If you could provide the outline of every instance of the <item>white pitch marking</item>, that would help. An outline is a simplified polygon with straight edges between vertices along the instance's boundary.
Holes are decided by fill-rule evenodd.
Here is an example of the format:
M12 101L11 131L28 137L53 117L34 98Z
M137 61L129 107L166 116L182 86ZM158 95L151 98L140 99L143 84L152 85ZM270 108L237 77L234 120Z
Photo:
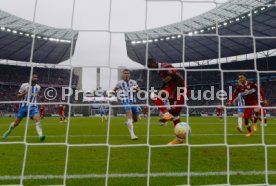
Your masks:
M180 177L187 176L187 172L165 172L163 173L151 173L150 176L153 177ZM63 175L27 175L23 177L25 180L42 179L63 179ZM104 178L107 176L104 174L83 174L81 175L67 175L68 180L69 179L76 179L95 178ZM128 173L124 174L108 174L109 178L124 178L131 177L129 178L138 177L147 177L147 174L139 173ZM190 176L196 177L205 176L223 176L227 175L227 172L190 172ZM267 173L264 171L231 171L228 173L232 176L239 175L264 175ZM15 180L20 179L20 176L0 176L0 180ZM268 176L269 175L276 175L276 171L267 171Z

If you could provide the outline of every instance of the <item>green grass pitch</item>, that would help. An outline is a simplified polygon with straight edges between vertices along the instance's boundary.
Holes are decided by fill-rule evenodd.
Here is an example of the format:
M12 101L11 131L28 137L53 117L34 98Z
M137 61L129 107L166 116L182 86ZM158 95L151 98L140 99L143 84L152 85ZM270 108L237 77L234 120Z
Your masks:
M110 135L107 139L107 122L102 123L100 118L90 117L71 118L68 140L68 144L102 144L98 146L70 146L69 148L66 185L105 185L108 153L110 152L108 185L135 185L139 186L147 184L148 167L151 174L149 180L150 185L166 186L171 185L187 185L188 158L189 146L155 146L166 144L174 138L172 122L167 126L160 126L157 117L151 117L150 127L148 132L148 119L143 118L134 125L135 133L140 138L136 141L131 140L123 117L112 117L110 121ZM193 131L189 138L190 150L190 185L227 184L227 147L223 145L226 141L229 145L229 154L230 184L257 184L266 183L265 168L265 156L267 155L268 180L268 184L276 184L276 121L272 118L268 120L268 126L264 131L264 139L262 135L262 129L259 125L258 131L251 137L245 137L245 131L241 134L236 131L237 118L228 117L226 128L223 121L213 117L189 117L189 123ZM43 147L39 142L33 122L30 122L27 135L27 142L31 144L27 149L24 185L56 185L63 184L67 146L62 144L58 145L50 145L50 143L66 143L66 136L67 124L59 124L56 117L42 119L43 132L47 137ZM25 144L2 144L6 142L24 142L25 120L12 133L6 140L0 139L0 184L19 184L25 149ZM8 127L13 118L0 118L0 133L2 134ZM260 144L259 146L251 146L237 147L238 144ZM265 147L261 145L263 142L268 145L275 145L267 147L267 154L265 152ZM122 147L115 145L137 145L144 144L140 146ZM221 146L198 146L208 144L221 144ZM146 146L147 140L152 147ZM107 143L111 145L109 150ZM148 166L150 154L150 166ZM223 135L226 130L227 136ZM149 131L149 138L146 137Z

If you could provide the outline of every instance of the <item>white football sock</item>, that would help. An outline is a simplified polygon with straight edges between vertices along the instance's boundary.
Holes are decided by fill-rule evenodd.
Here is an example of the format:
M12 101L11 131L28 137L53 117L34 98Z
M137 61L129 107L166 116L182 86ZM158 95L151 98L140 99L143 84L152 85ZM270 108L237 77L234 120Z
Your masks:
M130 133L131 136L135 136L133 129L133 119L128 119L127 123L128 129Z
M42 130L40 122L37 122L36 125L36 130L39 136L39 137L43 136Z
M10 125L8 130L11 132L14 128L15 128L14 123L13 121Z
M242 129L242 125L243 121L242 120L243 118L242 117L238 117L238 126L241 130Z

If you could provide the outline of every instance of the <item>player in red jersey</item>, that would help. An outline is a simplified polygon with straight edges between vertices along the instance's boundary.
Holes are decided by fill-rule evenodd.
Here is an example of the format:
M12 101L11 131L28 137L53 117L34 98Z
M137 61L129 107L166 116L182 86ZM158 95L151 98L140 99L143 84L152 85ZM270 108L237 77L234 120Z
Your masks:
M144 118L148 117L148 107L146 105L143 109Z
M185 82L183 76L173 66L167 63L159 63L154 59L150 58L152 59L148 59L148 68L164 69L160 70L159 72L159 76L160 75L163 82L163 85L160 91L161 92L162 91L163 95L162 93L160 98L157 94L151 95L151 98L155 105L158 106L159 110L163 113L163 117L159 120L162 122L173 120L174 126L180 122L180 118L179 116L181 111L184 104L185 96L183 95L186 95ZM165 104L163 100L161 98L166 96L166 92L167 93L170 106L170 110L167 109ZM183 143L183 140L179 139L175 139L168 144L179 144ZM169 69L167 70L163 70L165 69Z
M43 105L41 105L40 108L40 118L43 119L44 117L45 110L45 106Z
M60 123L65 122L67 122L64 112L65 108L65 106L61 104L58 106L59 121Z
M221 106L218 106L216 109L218 119L222 119L223 109Z
M259 113L260 109L261 108L255 107L259 105L258 102L258 96L259 90L257 84L252 82L247 81L247 74L243 73L240 73L238 76L238 81L240 82L235 91L233 94L232 99L231 97L227 105L232 105L234 100L236 99L239 94L243 97L245 102L245 106L256 106L253 108L247 108L249 107L244 108L244 118L245 124L247 128L248 132L246 136L252 136L251 125L250 127L249 120L251 117L252 112L254 112L254 117L258 118L259 117ZM262 88L260 88L261 100L263 100L263 104L266 105L267 105L267 101L265 97L264 92Z

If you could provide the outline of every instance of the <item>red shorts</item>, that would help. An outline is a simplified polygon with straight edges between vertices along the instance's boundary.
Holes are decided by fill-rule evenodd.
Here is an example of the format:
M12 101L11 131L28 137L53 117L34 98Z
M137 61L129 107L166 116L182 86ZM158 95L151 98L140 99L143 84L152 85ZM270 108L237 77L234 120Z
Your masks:
M185 100L185 96L183 95L184 93L183 91L179 91L181 92L178 96L177 94L177 90L176 85L169 85L171 86L167 86L162 89L164 91L166 91L169 97L169 101L171 108L172 111L178 113L180 113L182 109L184 106Z
M180 113L182 109L184 106L185 101L185 97L182 95L179 96L179 98L176 94L173 98L173 99L170 100L170 103L171 109L173 112Z
M64 111L59 111L59 115L62 116L64 115Z
M265 117L267 113L267 110L265 109L263 109L263 116ZM261 114L262 110L260 108L259 114Z
M251 118L252 117L252 113L254 110L255 109L259 109L260 112L260 108L255 108L257 107L253 108L244 108L244 118L247 119ZM252 105L252 106L256 106L259 104L254 104L256 105Z

